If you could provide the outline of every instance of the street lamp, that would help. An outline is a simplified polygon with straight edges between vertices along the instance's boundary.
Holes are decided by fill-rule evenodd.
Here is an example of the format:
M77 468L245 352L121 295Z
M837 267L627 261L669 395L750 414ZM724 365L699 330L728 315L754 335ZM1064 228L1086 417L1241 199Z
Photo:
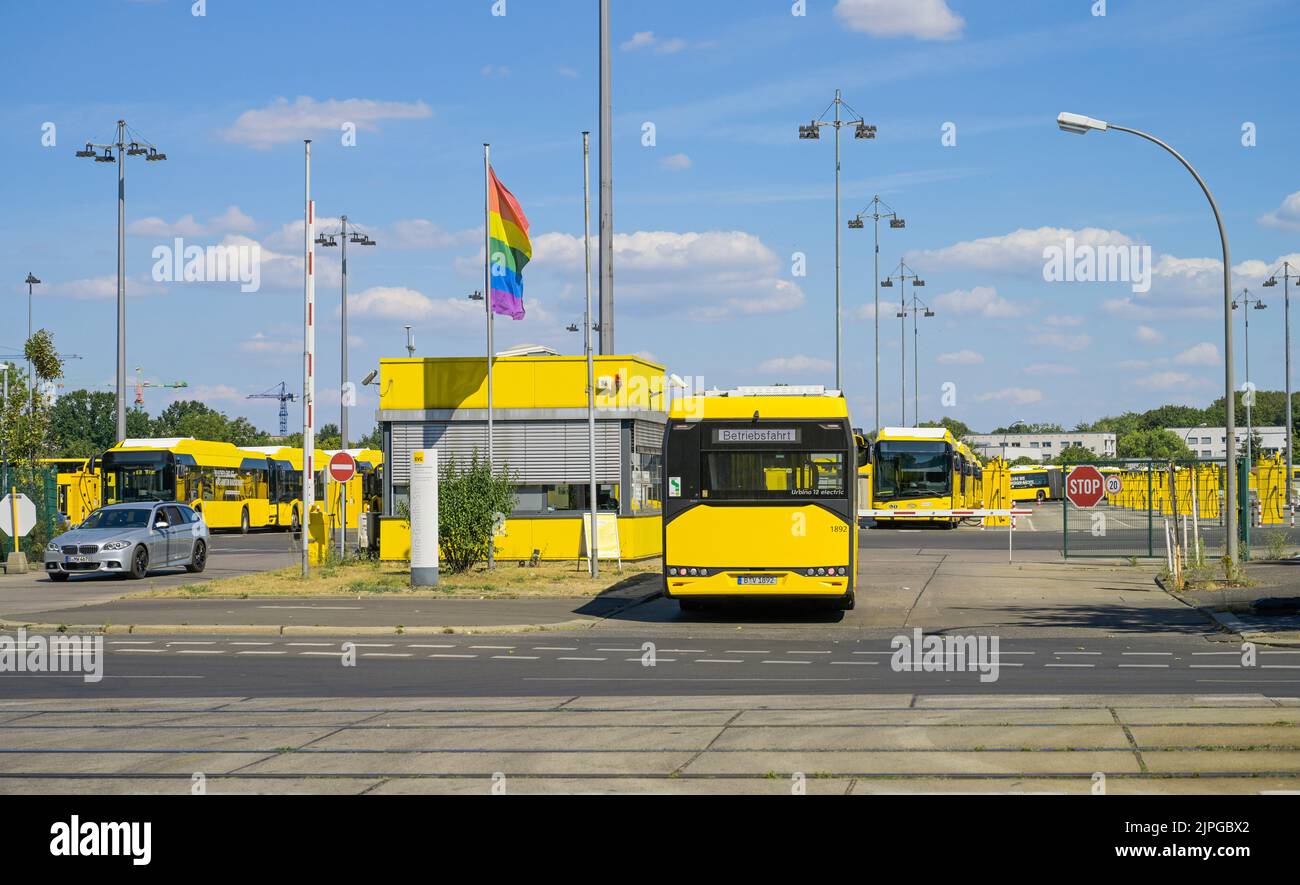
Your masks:
M1230 253L1228 240L1222 217L1211 192L1203 179L1185 158L1167 143L1147 133L1072 113L1060 113L1057 118L1058 126L1065 132L1082 135L1092 131L1106 132L1111 129L1132 134L1156 144L1175 157L1194 178L1202 190L1212 209L1220 235L1224 278L1225 412L1227 436L1233 441L1233 456L1228 465L1225 487L1225 509L1227 513L1227 528L1226 554L1230 563L1235 564L1238 559L1239 546L1238 535L1238 515L1235 500L1237 481L1235 466L1235 400L1233 370L1232 329L1231 311L1232 295Z
M1253 392L1250 388L1249 337L1249 309L1260 310L1266 309L1267 305L1258 298L1251 298L1248 288L1243 288L1240 299L1232 301L1232 310L1243 309L1245 323L1244 352L1246 384L1250 394L1245 400L1247 420L1246 457L1249 472L1253 463L1252 445L1253 429L1252 411L1253 402Z
M853 126L855 140L870 140L876 138L876 126L866 123L841 97L841 92L837 88L833 101L820 116L809 123L798 127L799 138L805 140L819 140L821 127L830 126L835 129L835 326L836 351L835 370L836 388L842 390L842 328L840 275L841 269L840 251L841 247L840 214L840 129L845 126ZM846 108L856 119L846 120L841 117L841 107ZM824 119L834 109L834 119Z
M1281 275L1284 283L1285 369L1286 423L1287 430L1286 447L1287 476L1286 483L1286 503L1289 511L1293 505L1292 483L1293 479L1293 426L1291 380L1291 369L1290 365L1291 355L1289 307L1289 280L1293 278L1300 279L1300 274L1291 274L1289 262L1284 261L1281 267ZM1263 283L1263 287L1275 287L1277 283L1277 271Z
M33 333L32 312L32 298L34 285L40 284L41 280L36 278L30 271L25 280L29 290L27 333L27 341L30 341ZM31 361L28 358L27 365L27 370L29 385L29 393L33 386Z
M117 255L117 353L116 376L116 441L120 443L126 436L126 388L127 384L125 346L126 303L125 290L125 197L124 160L126 156L144 156L147 161L161 161L166 159L166 155L128 126L124 120L117 120L115 140L108 144L85 143L85 149L74 152L78 158L91 158L98 163L111 163L116 161L118 174Z
M347 450L349 442L348 408L355 395L349 384L348 375L348 269L347 248L349 243L362 246L373 246L377 243L354 224L350 234L347 215L340 217L340 229L336 232L323 232L317 236L316 243L323 247L333 247L341 245L342 282L341 287L341 342L340 425L341 449Z
M868 207L848 221L849 229L864 229L864 219L871 218L874 222L875 243L874 248L874 308L875 342L874 346L875 364L875 419L876 433L878 437L881 424L880 417L880 338L879 305L880 272L879 261L880 252L879 239L879 220L888 217L891 229L901 229L905 227L905 221L889 206L881 201L879 195L875 195ZM881 212L882 207L888 211Z
M1002 451L1002 459L1004 463L1007 461L1006 451L1007 445L1007 437L1011 430L1018 426L1025 427L1025 421L1018 419L1006 427L1003 432Z
M900 320L900 343L901 393L900 406L902 413L902 426L907 427L905 404L906 382L906 345L905 341L906 325L906 318L908 314L907 283L910 278L913 286L913 308L916 303L915 287L924 287L925 283L905 261L901 260L894 274L879 283L883 287L892 289L894 280L899 280L901 289L899 311L895 314ZM919 384L919 377L914 377L914 384ZM914 413L914 421L919 416ZM927 315L934 315L931 311Z

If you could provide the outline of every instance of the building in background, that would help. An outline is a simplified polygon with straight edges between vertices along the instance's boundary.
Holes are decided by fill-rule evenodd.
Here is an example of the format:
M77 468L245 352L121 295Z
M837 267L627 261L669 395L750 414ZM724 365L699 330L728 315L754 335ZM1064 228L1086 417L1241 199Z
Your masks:
M1117 435L1112 433L1079 432L1046 433L971 434L964 437L980 457L986 459L1000 457L1011 462L1023 456L1044 462L1052 461L1066 448L1077 446L1087 449L1100 458L1111 459L1117 457Z
M495 461L517 477L517 504L497 543L498 559L576 560L582 555L583 515L589 512L589 463L585 356L561 356L545 348L531 347L499 354L493 365L493 429ZM409 558L409 530L403 535L398 515L409 498L411 452L424 448L438 448L440 462L468 463L475 453L485 460L488 450L486 359L478 358L397 358L381 360L379 379L380 407L377 414L384 452L384 520L380 530L382 559ZM598 510L616 514L622 559L657 557L662 551L661 514L662 450L667 407L663 368L637 356L595 356Z
M1201 459L1225 459L1227 455L1227 433L1224 426L1212 427L1171 427L1166 429L1183 439L1189 448ZM1254 426L1253 431L1259 444L1257 455L1273 455L1286 450L1286 428L1282 426ZM1247 436L1247 428L1243 424L1236 427L1236 434L1238 445L1238 451L1244 453Z

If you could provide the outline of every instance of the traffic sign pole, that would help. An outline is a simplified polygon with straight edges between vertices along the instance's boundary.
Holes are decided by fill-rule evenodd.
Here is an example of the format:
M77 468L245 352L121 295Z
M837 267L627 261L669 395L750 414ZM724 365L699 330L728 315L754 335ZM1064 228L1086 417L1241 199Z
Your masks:
M12 530L11 534L13 545L13 553L19 553L19 538L20 534L18 510L18 499L16 487L11 487L10 495L11 509L11 516L12 520L11 525Z

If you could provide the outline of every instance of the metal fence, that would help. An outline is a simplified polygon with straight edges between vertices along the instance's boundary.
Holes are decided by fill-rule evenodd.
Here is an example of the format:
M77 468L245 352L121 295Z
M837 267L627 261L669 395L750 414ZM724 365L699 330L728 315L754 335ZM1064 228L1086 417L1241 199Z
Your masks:
M34 468L19 464L0 464L0 500L14 490L28 497L34 504L37 516L36 526L24 537L19 539L19 548L26 553L29 562L40 562L47 542L59 533L64 520L59 499L59 488L56 471L51 468ZM11 537L0 531L0 559L14 550L14 543Z
M1095 464L1107 478L1118 477L1119 491L1104 498L1095 508L1079 509L1065 500L1037 511L1050 519L1053 509L1060 513L1063 552L1066 557L1120 557L1163 558L1176 536L1178 546L1205 560L1221 557L1226 552L1225 495L1227 462L1223 459L1187 461L1114 461ZM1244 460L1238 463L1239 506L1242 556L1249 558L1264 548L1292 545L1300 539L1293 529L1294 515L1287 501L1286 472L1279 458L1258 461L1247 476Z

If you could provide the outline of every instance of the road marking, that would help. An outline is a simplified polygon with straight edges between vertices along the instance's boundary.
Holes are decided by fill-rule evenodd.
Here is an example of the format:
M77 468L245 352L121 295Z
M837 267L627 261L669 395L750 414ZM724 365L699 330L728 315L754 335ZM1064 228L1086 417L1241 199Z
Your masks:
M677 659L655 657L655 663L668 663L677 662ZM627 662L642 662L642 658L637 657L623 659Z
M769 650L724 650L724 653L731 654L768 654L773 653Z
M1174 653L1156 652L1123 652L1122 655L1127 656L1172 656Z
M229 643L234 646L268 646L274 643L267 641L233 641Z
M605 652L637 652L642 650L639 648L598 648L595 650Z
M744 659L697 659L691 662L701 664L725 664L729 663L733 664L738 663L745 663Z
M1045 665L1046 668L1095 668L1096 664L1078 664L1056 663L1050 663Z
M806 665L811 664L811 661L795 660L763 660L761 664L774 664L797 665Z
M532 650L541 651L577 651L578 647L532 647ZM601 651L605 649L597 649Z
M1215 665L1191 664L1189 668L1210 669L1235 669L1233 670L1241 669L1240 665L1236 664L1228 665Z
M238 655L286 655L288 652L280 651L241 651L236 653Z
M1300 665L1286 665L1264 664L1260 668L1267 669L1300 669Z
M340 652L329 652L308 651L304 652L300 652L298 656L319 656L342 657L346 653Z
M423 649L452 648L456 647L455 643L451 644L410 644L406 647L412 648Z
M513 660L530 660L532 661L539 660L539 657L535 656L507 655L493 655L492 659Z
M1239 656L1241 652L1233 651L1228 652L1193 652L1192 656Z
M365 657L402 658L412 657L412 654L408 653L393 653L367 652L360 656Z
M515 648L515 646L489 645L471 645L470 649L491 650L511 650Z
M457 658L461 659L468 658L476 658L477 654L431 654L429 658Z
M1056 651L1052 654L1060 656L1100 656L1102 652L1080 651L1075 651L1071 652L1063 651Z
M109 644L118 645L145 645L152 644L156 641L150 640L111 640Z
M290 647L334 647L338 646L338 643L326 642L291 642L285 644Z
M172 646L193 645L200 645L204 646L217 644L214 641L175 641L166 643L168 647Z
M834 665L878 665L879 661L831 661L830 663Z
M669 649L662 649L658 651L668 653L707 653L707 650L701 649L680 649L673 648ZM632 649L635 651L640 649Z
M260 609L283 610L309 610L332 611L341 611L364 610L364 607L358 606L329 606L307 605L260 605L256 607Z
M1117 666L1121 668L1169 668L1170 665L1166 664L1126 664L1122 663Z
M128 649L116 649L114 653L165 653L167 649L153 649L132 648Z
M607 658L601 657L572 657L560 656L556 660L563 661L601 662L607 660Z
M178 654L206 655L221 655L227 653L223 650L214 650L185 649L177 651Z
M359 643L353 642L353 646L357 648L391 648L393 643Z
M787 651L786 654L831 654L831 651L818 651L796 650L791 651Z

